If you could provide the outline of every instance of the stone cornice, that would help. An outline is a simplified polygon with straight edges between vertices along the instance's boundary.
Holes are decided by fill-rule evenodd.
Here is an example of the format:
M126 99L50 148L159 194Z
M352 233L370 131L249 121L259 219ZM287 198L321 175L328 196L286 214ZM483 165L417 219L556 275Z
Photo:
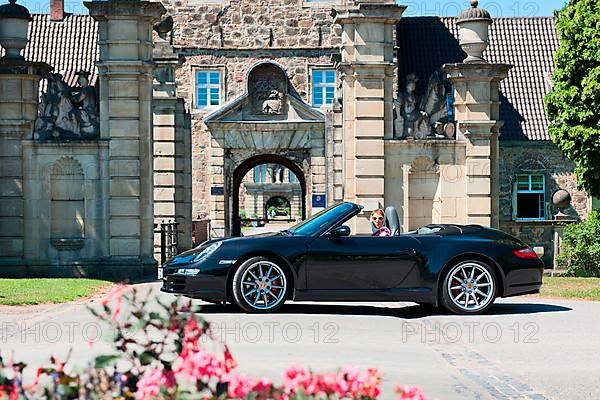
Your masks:
M447 74L447 78L451 80L487 80L502 79L506 78L509 72L514 66L510 64L494 63L455 63L451 64L444 64L442 67L443 71Z
M0 74L13 74L28 75L40 77L46 76L50 72L55 68L44 62L35 62L19 60L14 60L0 59Z
M466 121L458 121L458 128L467 138L472 137L490 137L495 134L497 134L500 128L504 125L504 121L489 120L479 121L471 120Z
M357 1L358 5L336 9L334 11L335 13L334 24L350 24L359 22L376 22L388 24L396 24L401 18L404 11L406 10L407 6L399 5L394 2L368 1Z
M158 20L166 11L165 7L159 2L142 1L134 0L110 0L108 1L87 1L83 3L88 9L91 17L98 21L104 21L108 20L107 16L116 17L122 16L135 17L142 19Z

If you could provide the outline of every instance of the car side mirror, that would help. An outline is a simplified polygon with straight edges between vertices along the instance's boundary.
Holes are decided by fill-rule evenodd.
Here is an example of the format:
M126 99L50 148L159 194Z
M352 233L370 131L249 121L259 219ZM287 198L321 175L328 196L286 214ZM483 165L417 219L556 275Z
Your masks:
M345 225L341 225L328 232L327 236L330 237L343 237L350 236L351 232L351 228Z

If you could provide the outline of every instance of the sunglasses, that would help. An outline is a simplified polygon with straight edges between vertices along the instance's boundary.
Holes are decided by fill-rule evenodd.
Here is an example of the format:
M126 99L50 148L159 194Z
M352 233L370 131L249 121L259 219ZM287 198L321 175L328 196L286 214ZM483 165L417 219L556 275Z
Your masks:
M374 221L384 220L384 217L379 217L375 216L370 218Z

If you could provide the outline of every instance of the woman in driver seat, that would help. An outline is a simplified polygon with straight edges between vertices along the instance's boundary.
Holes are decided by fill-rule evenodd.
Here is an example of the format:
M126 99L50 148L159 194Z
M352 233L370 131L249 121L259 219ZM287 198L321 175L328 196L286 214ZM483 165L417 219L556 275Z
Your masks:
M375 209L372 213L370 218L373 230L372 236L382 237L385 236L391 236L391 231L384 224L384 212L380 209Z

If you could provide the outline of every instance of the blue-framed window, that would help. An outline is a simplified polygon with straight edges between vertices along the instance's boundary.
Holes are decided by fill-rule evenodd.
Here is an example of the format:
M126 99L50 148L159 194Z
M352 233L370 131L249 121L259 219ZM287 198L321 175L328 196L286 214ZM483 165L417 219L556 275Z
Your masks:
M216 70L198 70L196 73L196 108L204 108L212 106L217 106L221 104L221 72Z
M546 215L545 176L541 174L530 174L526 175L516 175L516 220L545 220Z
M335 94L336 78L335 70L331 69L314 69L312 72L312 105L316 107L333 104Z
M267 166L265 163L254 168L253 173L253 179L254 183L265 183L267 180Z
M288 170L288 179L289 183L298 183L298 179L294 173L290 170Z

